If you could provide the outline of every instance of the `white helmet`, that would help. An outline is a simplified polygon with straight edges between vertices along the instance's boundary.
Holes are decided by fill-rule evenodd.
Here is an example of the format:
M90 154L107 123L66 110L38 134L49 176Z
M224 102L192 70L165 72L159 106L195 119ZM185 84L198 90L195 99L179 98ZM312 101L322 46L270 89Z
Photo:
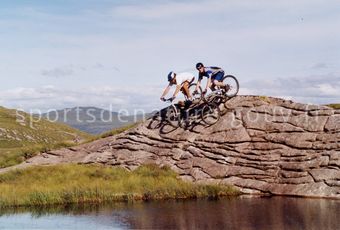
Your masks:
M167 77L169 82L175 77L175 74L172 70L168 75Z

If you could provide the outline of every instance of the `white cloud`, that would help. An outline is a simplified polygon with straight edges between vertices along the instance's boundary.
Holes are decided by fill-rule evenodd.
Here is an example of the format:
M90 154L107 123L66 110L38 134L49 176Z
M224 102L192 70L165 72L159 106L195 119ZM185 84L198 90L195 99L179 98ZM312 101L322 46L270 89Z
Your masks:
M61 89L60 89L50 85L46 86L33 88L16 88L0 92L0 98L2 98L2 105L6 107L24 109L25 111L36 110L46 111L50 109L60 109L78 106L92 106L104 108L111 108L116 111L123 109L131 111L135 109L144 109L147 111L151 111L160 107L159 99L162 89L157 86L142 86L120 87L107 86L97 87L91 87L71 90Z
M329 103L340 103L340 74L326 74L322 75L306 76L295 77L291 77L272 79L258 79L250 81L244 82L243 85L246 88L245 93L248 93L258 95L264 95L284 98L306 103L326 104ZM244 91L241 90L241 93L244 94Z
M158 101L163 90L163 86L153 85L137 85L113 86L107 85L82 88L66 89L59 88L52 85L45 85L47 86L32 88L16 88L0 92L1 105L12 108L20 108L29 111L33 108L36 113L38 109L43 112L52 109L60 109L78 106L93 106L103 108L108 108L117 111L124 109L131 111L135 109L142 109L149 111L167 106ZM336 103L340 103L340 75L334 74L322 75L303 77L292 77L272 79L258 79L246 82L241 81L240 95L265 95L283 98L300 102L321 104Z
M316 87L320 93L321 96L332 97L336 97L340 98L340 77L339 76L339 81L338 83L339 85L332 85L328 83L324 83L317 85L316 86Z

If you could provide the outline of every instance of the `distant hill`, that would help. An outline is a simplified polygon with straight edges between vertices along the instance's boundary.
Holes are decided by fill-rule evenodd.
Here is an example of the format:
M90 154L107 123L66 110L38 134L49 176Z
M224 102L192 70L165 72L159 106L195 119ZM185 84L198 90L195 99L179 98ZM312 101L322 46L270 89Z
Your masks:
M143 120L143 115L139 114L135 116L128 116L120 114L116 112L112 112L108 110L103 109L94 107L75 107L73 108L68 108L60 110L54 111L48 113L42 114L43 117L51 121L62 123L66 124L72 127L91 134L99 134L137 122ZM146 114L145 118L149 117L152 114Z
M20 111L0 107L0 167L11 165L21 162L25 156L33 154L37 151L45 149L51 149L60 146L71 145L91 137L92 136L63 124L54 123L41 118L39 122L37 118Z

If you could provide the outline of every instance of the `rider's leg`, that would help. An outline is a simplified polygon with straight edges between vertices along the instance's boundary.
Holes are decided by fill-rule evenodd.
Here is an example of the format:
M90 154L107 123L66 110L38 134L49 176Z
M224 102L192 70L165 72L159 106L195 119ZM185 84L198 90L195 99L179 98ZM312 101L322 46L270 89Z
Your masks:
M226 85L224 83L216 80L215 79L213 83L215 83L213 84L220 87L224 87Z
M215 88L216 85L214 80L213 80L210 86L211 91L215 91L216 87Z
M214 82L213 80L214 85L215 85L223 89L224 89L225 93L226 92L230 89L230 86L223 83L224 72L220 72L214 76Z
M189 99L192 100L192 97L189 90L189 84L190 86L189 81L188 83L187 81L183 83L182 87L182 91L185 96Z
M230 86L225 84L221 81L214 80L216 81L212 82L215 83L213 84L221 88L222 90L223 88L225 92L229 91L230 87Z
M213 78L213 84L219 87L225 87L225 84L221 81L223 81L224 73L225 72L220 72L216 74Z

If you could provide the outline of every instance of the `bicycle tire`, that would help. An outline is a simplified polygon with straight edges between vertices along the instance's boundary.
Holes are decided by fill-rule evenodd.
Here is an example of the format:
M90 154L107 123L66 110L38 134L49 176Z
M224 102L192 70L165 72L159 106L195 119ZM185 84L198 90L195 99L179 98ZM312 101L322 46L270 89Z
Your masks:
M223 77L222 82L227 85L229 85L230 89L226 92L225 91L225 96L230 98L236 96L238 94L239 90L239 83L236 77L232 75L227 75Z
M221 116L221 112L219 107L217 104L213 103L208 103L204 105L201 112L201 118L205 124L209 125L213 125L217 123L219 120Z
M166 119L169 124L174 127L178 127L179 123L179 114L177 110L174 105L170 105L172 106L168 107L166 115Z
M160 115L156 115L158 114L155 115L151 118L149 119L150 121L147 127L150 129L156 129L160 128L162 121L162 117L161 119Z

